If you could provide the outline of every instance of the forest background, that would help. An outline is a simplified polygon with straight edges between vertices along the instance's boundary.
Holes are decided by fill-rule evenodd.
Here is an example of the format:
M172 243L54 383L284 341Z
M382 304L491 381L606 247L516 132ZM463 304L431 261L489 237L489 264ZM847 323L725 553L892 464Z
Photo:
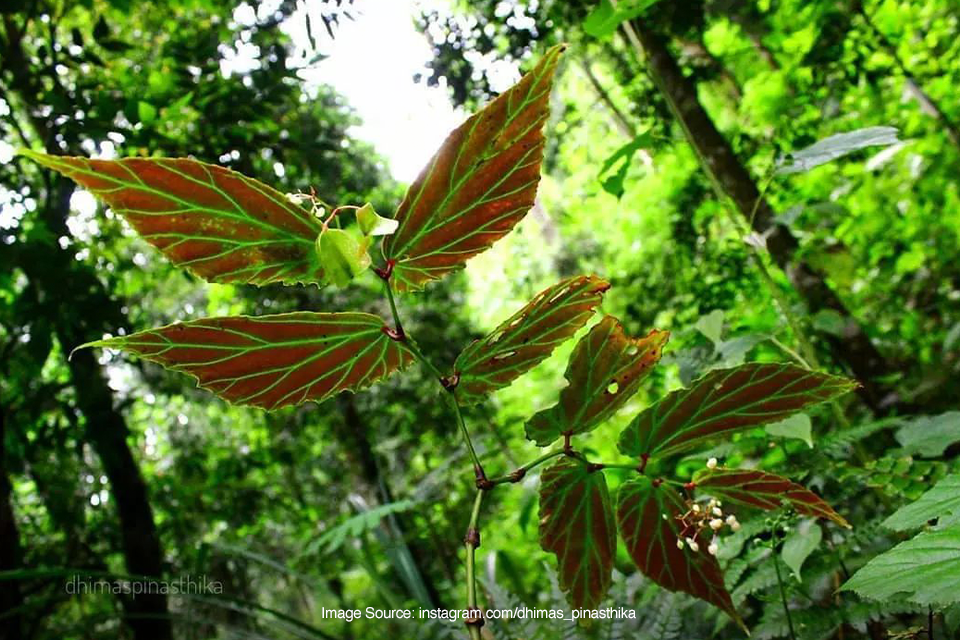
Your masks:
M960 355L960 12L954 0L712 0L653 3L631 22L633 37L601 20L595 2L475 0L428 4L410 17L431 45L423 74L402 80L440 88L454 107L418 151L424 161L457 119L484 104L554 43L570 44L556 76L539 199L517 230L456 274L407 299L405 324L435 360L446 364L545 287L564 277L593 272L613 284L602 305L635 336L657 327L672 333L662 361L622 413L591 436L587 452L614 457L617 430L651 401L713 369L751 361L802 361L860 381L858 394L778 429L756 429L725 445L680 459L677 469L693 472L710 456L781 473L819 491L854 527L850 531L801 519L785 530L756 513L721 556L732 598L756 638L950 637L960 623L960 531L947 529L941 556L909 557L915 582L891 573L897 594L837 591L852 574L911 535L882 524L958 469ZM12 150L20 147L94 157L188 156L229 167L292 193L313 188L328 202L373 205L391 216L413 174L396 179L375 144L358 136L359 116L334 87L304 79L330 62L322 53L384 3L178 0L140 5L125 0L11 0L0 8L0 565L0 638L271 638L464 637L461 624L322 620L321 608L462 606L463 537L475 491L457 429L429 374L416 368L362 393L270 413L233 407L194 387L192 380L113 352L67 353L83 342L201 316L358 309L390 315L372 275L349 289L208 284L172 266L107 208ZM537 473L492 498L478 561L483 597L488 606L566 607L549 555L537 542ZM609 605L635 608L638 618L583 627L566 622L488 623L489 637L743 637L718 610L644 580L625 556L618 556ZM573 340L535 370L466 413L481 457L513 469L539 451L524 435L524 421L556 400ZM76 575L204 576L223 584L223 594L139 598L66 592L65 583ZM785 157L829 136L879 126L895 128L897 137L806 171L778 173ZM369 56L391 56L390 38L364 43ZM939 501L935 513L943 525L959 506ZM794 563L779 583L773 555Z

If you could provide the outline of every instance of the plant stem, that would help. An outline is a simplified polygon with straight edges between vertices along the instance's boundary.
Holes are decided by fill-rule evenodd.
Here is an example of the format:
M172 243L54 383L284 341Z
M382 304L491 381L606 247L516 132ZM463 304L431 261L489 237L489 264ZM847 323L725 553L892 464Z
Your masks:
M455 392L448 393L454 409L458 425L472 461L477 481L487 483L485 473L475 450L468 430L465 424L459 402Z
M773 559L782 602L787 621L790 634L791 640L796 640L796 636L790 611L787 602L784 584L782 579L778 554L775 546L773 549Z
M532 461L521 466L511 473L493 478L489 482L494 485L519 482L529 470L555 457L561 456L566 452L562 449L558 449L543 455Z
M478 608L477 601L475 557L475 549L480 546L479 517L480 508L485 491L481 489L477 492L464 542L466 550L467 600L468 610L479 614L477 618L469 617L467 624L471 640L481 640L480 628L483 620L482 613Z

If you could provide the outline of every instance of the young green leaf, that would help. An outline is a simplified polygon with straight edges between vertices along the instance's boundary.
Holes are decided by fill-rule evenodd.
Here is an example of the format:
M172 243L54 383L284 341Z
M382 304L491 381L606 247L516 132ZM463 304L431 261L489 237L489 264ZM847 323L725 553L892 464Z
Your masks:
M842 586L840 590L852 590L864 597L882 601L897 598L923 605L943 605L960 602L960 523L949 527L923 532L874 558L858 571Z
M854 388L856 384L846 379L810 371L793 365L769 363L752 363L730 369L714 370L694 383L691 387L673 392L638 415L620 435L618 446L622 453L632 456L654 455L667 456L691 447L703 444L714 438L782 419L809 406L830 400Z
M885 527L898 531L903 531L921 527L934 520L939 520L939 524L960 522L960 475L951 475L945 477L915 501L899 509L886 519L883 523Z
M631 338L626 336L618 320L611 316L606 316L575 346L565 373L569 385L562 390L557 404L534 415L526 424L526 436L541 446L547 446L562 435L574 435L588 432L619 410L638 389L641 381L658 361L669 334L663 331L653 330L644 338Z
M844 527L850 527L849 523L821 498L806 488L785 478L759 470L747 469L714 469L698 473L693 480L697 488L711 495L733 502L766 510L775 510L785 503L790 505L797 513L807 516L828 519Z
M804 413L799 413L790 416L780 421L766 425L765 430L769 435L802 440L809 448L813 448L812 431L811 419Z
M361 231L366 236L384 236L394 234L399 225L399 221L392 219L383 217L376 213L372 205L369 202L358 209L356 213L356 218Z
M819 546L822 540L822 530L814 520L804 520L796 527L791 530L784 541L781 553L782 559L798 581L802 581L801 576L801 569L804 562Z
M557 555L561 588L567 592L571 606L575 608L594 608L598 606L610 585L616 545L614 514L603 473L589 470L581 461L562 459L542 473L540 493L540 541L543 549Z
M481 340L473 342L459 355L454 366L454 379L458 381L456 391L458 398L467 403L479 401L491 392L504 387L548 357L557 346L569 338L586 323L602 300L602 295L609 287L608 282L593 276L580 276L564 280L541 292L530 302Z
M659 585L672 591L683 591L718 607L745 629L742 620L735 610L730 594L726 590L722 573L716 558L708 553L708 544L698 544L695 550L685 543L681 549L679 544L693 533L684 531L680 518L687 511L686 506L677 492L668 486L654 482L645 475L622 484L618 494L617 519L621 539L625 542L628 553L642 573Z
M258 317L245 316L202 319L92 342L85 345L123 350L197 378L199 386L235 404L251 405L270 410L311 400L319 402L340 391L361 389L410 363L413 357L403 343L390 338L381 319L366 313L327 313L298 312Z
M93 160L80 157L54 156L32 151L22 151L24 155L70 178L96 196L127 220L139 234L156 247L174 263L211 282L263 285L277 282L292 283L314 283L322 281L323 275L313 245L322 228L319 221L269 186L230 170L189 159L149 159Z
M322 231L316 242L319 259L326 278L337 286L342 288L348 285L350 281L369 267L371 263L371 259L368 253L369 240L359 241L347 230L331 228Z
M511 230L533 205L539 179L544 143L542 128L549 114L549 96L555 70L564 45L550 49L532 70L516 84L452 132L407 192L396 214L400 229L383 242L384 257L394 261L393 277L397 290L415 290L459 268L471 257L483 251Z
M923 457L937 457L942 456L948 447L956 442L960 442L960 411L952 411L932 416L920 416L912 419L895 433L895 437L904 449L904 453L916 455Z

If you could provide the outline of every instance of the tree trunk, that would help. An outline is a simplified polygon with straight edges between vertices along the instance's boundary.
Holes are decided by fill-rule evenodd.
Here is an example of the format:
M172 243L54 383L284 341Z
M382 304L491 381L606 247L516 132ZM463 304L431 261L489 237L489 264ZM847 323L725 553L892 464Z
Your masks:
M5 448L6 408L0 404L0 571L11 571L21 568L22 561L19 534L11 501L12 487L7 471L5 460ZM22 617L19 611L23 604L23 598L18 580L2 580L0 584L0 640L20 640L22 636Z
M643 24L636 22L631 25L646 58L649 72L682 126L691 145L695 148L704 169L720 190L732 200L756 233L766 237L766 245L774 261L785 273L812 313L827 309L840 313L846 320L843 337L827 336L833 358L860 381L860 395L872 410L878 411L896 400L896 396L880 382L880 378L895 373L856 321L852 319L844 304L822 277L803 261L793 262L799 242L786 227L775 223L773 209L761 195L753 178L737 157L728 142L720 133L698 100L696 87L684 75L660 36Z
M75 390L77 407L86 419L85 437L99 458L107 477L120 521L122 548L126 570L130 575L161 578L163 574L163 556L146 485L127 441L128 429L123 416L113 405L113 395L91 350L74 353L69 362L71 383ZM35 285L63 350L68 353L81 344L103 334L102 320L115 305L98 280L75 261L70 251L47 245L29 245L22 268ZM134 632L136 640L170 640L172 633L166 596L156 593L121 599L125 613L125 621ZM56 237L68 234L65 223L74 186L67 178L57 178L47 202L44 220ZM81 310L90 308L99 310L100 318L90 318Z

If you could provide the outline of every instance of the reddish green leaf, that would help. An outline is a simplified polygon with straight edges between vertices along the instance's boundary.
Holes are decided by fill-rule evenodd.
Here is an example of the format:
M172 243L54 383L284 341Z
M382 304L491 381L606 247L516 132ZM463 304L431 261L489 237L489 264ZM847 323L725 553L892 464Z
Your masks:
M459 398L466 402L476 402L492 391L508 386L514 380L549 356L556 346L569 338L586 323L602 300L602 294L610 287L607 282L593 276L579 276L564 280L541 292L530 302L484 338L469 345L458 357L454 366L454 378L458 380L456 391Z
M655 329L643 338L631 338L625 335L619 321L611 316L605 316L586 336L579 341L572 354L564 376L570 384L562 390L557 404L536 414L526 424L526 436L541 446L548 445L562 435L573 435L588 432L619 410L637 390L643 378L660 359L662 348L670 334Z
M691 387L673 392L637 416L621 434L618 445L621 452L631 456L654 455L666 456L703 443L713 438L782 419L809 406L830 400L854 388L856 384L846 379L810 371L793 365L772 363L752 363L729 369L714 371L694 382Z
M675 591L683 591L720 608L745 629L743 622L735 609L730 595L725 588L723 576L716 558L708 553L706 540L696 552L686 545L681 549L678 544L682 534L686 535L678 518L686 512L686 506L676 491L667 485L657 485L647 477L641 476L622 485L618 493L617 518L619 532L633 561L643 574L664 588Z
M822 499L810 490L785 478L759 470L739 470L715 469L699 473L694 480L696 487L713 496L737 503L766 510L773 510L778 508L785 502L790 504L797 513L808 516L829 519L842 526L850 528L850 524Z
M128 221L140 235L157 248L174 263L211 282L265 284L277 282L296 283L316 283L324 278L313 245L322 228L320 222L308 212L288 201L284 195L264 184L230 170L190 159L158 159L130 158L113 161L49 155L25 150L28 157L70 178L99 198Z
M564 49L562 45L551 48L531 71L516 84L453 131L408 190L395 216L400 225L396 233L384 240L383 248L386 258L397 261L392 275L398 291L421 289L424 284L462 267L466 260L483 251L511 230L533 205L539 179L544 143L542 128L549 114L549 95L559 56Z
M84 345L124 350L197 378L199 386L233 403L257 406L268 410L312 400L319 402L340 391L361 389L410 363L413 356L403 344L390 338L381 319L366 313L325 313L298 312L258 317L245 316L201 319L94 342Z
M543 549L556 555L559 566L560 587L567 592L570 605L575 608L596 608L611 584L611 574L616 548L616 536L613 510L603 473L589 470L581 461L562 459L541 474L539 539Z

